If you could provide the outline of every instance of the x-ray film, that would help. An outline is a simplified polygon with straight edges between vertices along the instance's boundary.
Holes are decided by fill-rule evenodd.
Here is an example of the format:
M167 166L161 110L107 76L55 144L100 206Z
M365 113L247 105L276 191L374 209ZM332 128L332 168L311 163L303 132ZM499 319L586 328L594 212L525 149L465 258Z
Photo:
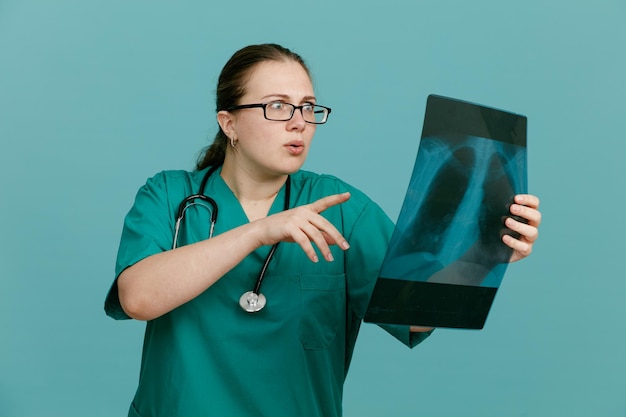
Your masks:
M501 240L503 234L516 234L504 226L514 195L527 192L526 117L495 109L444 97L432 95L428 97L422 135L414 168L404 202L365 317L368 322L478 329L483 328L497 290L500 285L512 252Z

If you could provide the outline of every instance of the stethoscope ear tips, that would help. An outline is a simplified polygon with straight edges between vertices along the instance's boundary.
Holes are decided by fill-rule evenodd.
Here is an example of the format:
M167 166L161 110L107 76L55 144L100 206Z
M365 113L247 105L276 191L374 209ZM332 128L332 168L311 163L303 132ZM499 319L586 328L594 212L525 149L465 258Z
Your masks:
M258 294L252 291L248 291L240 297L239 304L243 310L250 313L257 312L264 308L266 304L266 299L264 295L260 293Z

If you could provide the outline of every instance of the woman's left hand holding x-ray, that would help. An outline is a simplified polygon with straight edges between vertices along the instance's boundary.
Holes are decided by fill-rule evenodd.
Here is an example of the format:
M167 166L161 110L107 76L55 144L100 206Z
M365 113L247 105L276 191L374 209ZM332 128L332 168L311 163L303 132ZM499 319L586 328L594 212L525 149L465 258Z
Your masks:
M518 239L506 234L502 238L503 242L513 250L511 257L509 262L514 262L522 259L531 254L534 243L538 237L538 228L541 222L542 215L538 209L540 202L537 196L526 194L515 195L514 203L510 208L511 214L525 219L527 223L520 222L509 216L505 221L505 226L520 235Z

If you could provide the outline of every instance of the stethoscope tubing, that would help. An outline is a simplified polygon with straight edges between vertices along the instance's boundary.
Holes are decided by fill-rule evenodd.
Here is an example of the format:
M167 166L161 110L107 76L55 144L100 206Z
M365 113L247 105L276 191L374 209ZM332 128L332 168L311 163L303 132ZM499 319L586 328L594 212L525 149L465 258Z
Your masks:
M272 247L266 258L263 266L261 270L253 291L253 294L260 295L260 288L270 262L278 246L279 242L276 242ZM283 211L289 210L289 202L290 198L291 184L290 178L288 175L286 182L285 187L285 196L284 200Z
M186 210L190 207L197 204L194 200L200 200L207 203L211 206L210 215L210 229L208 238L212 238L214 232L214 228L217 220L218 206L216 202L211 198L202 194L194 194L184 199L180 204L177 213L174 237L172 247L173 250L177 247L177 243L180 226L184 217Z

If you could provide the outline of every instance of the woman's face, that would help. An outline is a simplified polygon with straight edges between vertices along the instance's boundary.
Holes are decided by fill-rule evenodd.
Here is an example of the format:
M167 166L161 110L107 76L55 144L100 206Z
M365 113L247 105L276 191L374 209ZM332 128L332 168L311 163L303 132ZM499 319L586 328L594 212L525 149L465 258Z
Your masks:
M252 176L272 176L289 174L299 170L305 161L317 125L304 122L300 110L296 110L290 121L272 121L265 119L262 108L238 109L229 113L231 132L228 136L237 138L236 149L231 153L238 169L242 169ZM303 104L316 102L311 81L305 69L297 62L290 60L286 61L268 61L258 64L253 68L245 88L246 92L238 104L253 104L274 101L282 101L298 106Z

